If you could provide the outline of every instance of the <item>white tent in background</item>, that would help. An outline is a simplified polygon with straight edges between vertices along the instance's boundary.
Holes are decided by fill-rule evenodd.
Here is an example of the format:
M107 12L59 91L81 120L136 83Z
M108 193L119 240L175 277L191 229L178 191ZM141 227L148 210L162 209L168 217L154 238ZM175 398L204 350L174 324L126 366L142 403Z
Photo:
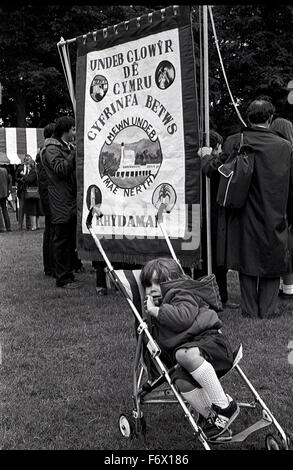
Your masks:
M37 152L44 140L43 135L43 128L24 128L2 127L0 130L0 164L18 164L22 163L25 154L29 154L35 160Z

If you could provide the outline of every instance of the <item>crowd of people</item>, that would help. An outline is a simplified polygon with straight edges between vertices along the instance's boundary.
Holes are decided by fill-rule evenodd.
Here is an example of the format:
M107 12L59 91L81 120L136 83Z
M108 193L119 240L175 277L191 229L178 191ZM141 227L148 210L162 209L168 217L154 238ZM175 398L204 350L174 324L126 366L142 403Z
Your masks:
M28 154L24 156L23 163L18 166L15 172L17 203L16 213L18 225L18 230L23 230L24 222L27 230L35 231L40 228L39 217L44 216L45 224L43 238L43 259L44 275L56 278L56 287L73 289L80 287L80 282L76 281L74 272L83 271L83 265L77 254L76 243L76 226L77 222L76 201L75 146L75 120L67 115L56 119L56 123L49 123L44 129L44 144L39 150L35 160ZM12 178L3 164L0 168L0 231L4 231L4 224L7 231L11 231L11 226L9 214L7 208L11 191Z
M255 155L254 172L247 202L243 210L230 210L220 206L216 200L220 174L218 170L239 144L240 132L228 137L224 143L221 135L214 130L210 130L210 148L204 147L198 151L203 172L211 181L211 205L210 210L211 226L212 269L218 284L223 307L238 308L240 304L235 304L228 299L227 276L229 268L238 272L241 294L241 311L243 316L258 317L268 317L278 314L278 295L288 298L293 297L293 238L292 219L293 197L292 166L293 126L291 121L280 117L275 118L275 108L267 97L260 97L249 105L247 112L248 126L243 129L244 145ZM19 230L23 229L25 219L26 230L37 230L39 226L39 216L44 216L45 224L43 240L43 261L45 274L56 278L56 287L78 288L80 284L75 280L74 272L83 269L76 250L76 221L75 122L72 117L64 116L44 127L44 143L35 160L29 155L25 155L23 163L16 168L15 177L17 188L17 217ZM7 207L11 200L11 178L5 166L0 165L0 231L12 231ZM107 295L107 288L103 262L94 261L93 266L96 271L97 295Z

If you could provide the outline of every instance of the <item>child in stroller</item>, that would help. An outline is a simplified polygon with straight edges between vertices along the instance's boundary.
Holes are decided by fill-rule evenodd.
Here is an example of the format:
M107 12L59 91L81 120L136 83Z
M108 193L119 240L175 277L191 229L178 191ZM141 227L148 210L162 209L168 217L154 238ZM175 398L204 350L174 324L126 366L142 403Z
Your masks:
M184 399L199 413L201 421L201 427L209 440L218 439L221 435L221 440L231 439L232 432L230 426L239 413L239 406L223 389L219 379L223 375L230 370L233 364L233 354L228 340L220 330L222 324L216 312L207 305L198 294L194 280L188 276L184 274L179 264L172 258L160 258L150 261L144 266L141 272L141 282L145 290L146 298L144 304L145 310L150 316L152 334L161 349L161 357L167 366L171 367L177 362L180 367L175 370L173 378Z

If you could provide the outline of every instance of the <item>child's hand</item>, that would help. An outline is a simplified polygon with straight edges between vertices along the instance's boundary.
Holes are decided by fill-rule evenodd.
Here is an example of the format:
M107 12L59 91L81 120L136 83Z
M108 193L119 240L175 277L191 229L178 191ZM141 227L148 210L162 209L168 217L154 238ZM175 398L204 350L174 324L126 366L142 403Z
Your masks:
M149 295L147 295L144 301L144 308L146 312L155 317L158 317L159 307L155 306L153 299L153 297Z
M210 155L212 152L212 148L210 147L202 147L201 149L200 147L197 153L200 158L204 158L206 155Z

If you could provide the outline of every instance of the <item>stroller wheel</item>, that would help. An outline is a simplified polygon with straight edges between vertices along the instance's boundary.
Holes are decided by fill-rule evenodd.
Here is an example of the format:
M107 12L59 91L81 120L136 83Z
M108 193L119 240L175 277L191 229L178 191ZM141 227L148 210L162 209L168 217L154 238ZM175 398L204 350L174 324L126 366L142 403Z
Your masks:
M131 419L126 416L122 414L121 414L119 418L119 423L118 421L120 431L124 438L132 439L134 435L134 425Z
M265 439L266 447L267 450L281 450L283 449L283 445L273 436L274 435L268 434Z

